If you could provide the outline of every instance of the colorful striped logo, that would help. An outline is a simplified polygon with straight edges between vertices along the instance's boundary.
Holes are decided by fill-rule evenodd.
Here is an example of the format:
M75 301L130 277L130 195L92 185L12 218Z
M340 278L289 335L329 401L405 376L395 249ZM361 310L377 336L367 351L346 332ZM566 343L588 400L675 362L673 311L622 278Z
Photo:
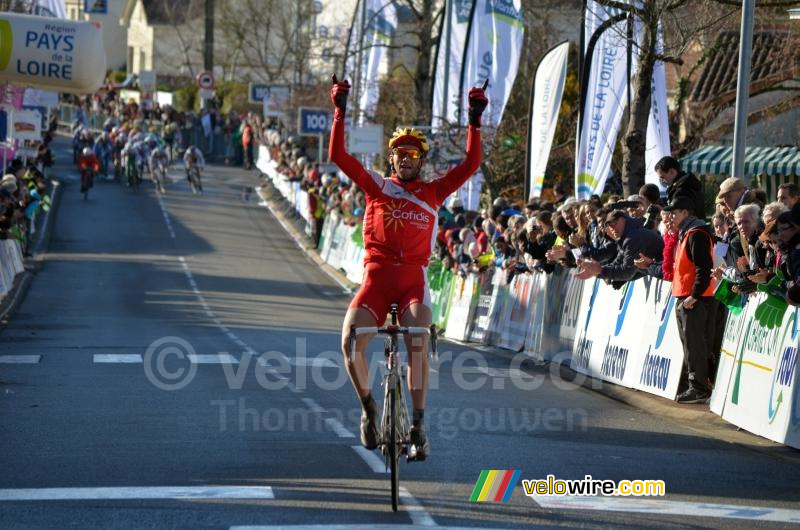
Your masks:
M521 474L521 470L483 470L473 490L470 501L509 501Z

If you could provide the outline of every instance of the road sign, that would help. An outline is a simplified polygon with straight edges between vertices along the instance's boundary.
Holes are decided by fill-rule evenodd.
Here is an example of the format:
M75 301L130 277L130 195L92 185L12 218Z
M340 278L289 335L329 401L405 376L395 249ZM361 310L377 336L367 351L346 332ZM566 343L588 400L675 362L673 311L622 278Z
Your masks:
M277 102L279 101L281 105L287 104L290 96L290 89L289 85L273 84L258 84L250 83L248 94L250 104L261 104L266 99Z
M145 70L139 72L138 76L139 86L140 91L145 92L155 92L156 88L156 73L153 71L143 71Z
M348 136L349 142L348 151L353 154L381 154L383 151L383 125L373 125L371 126L366 126L351 128Z
M298 131L301 136L314 136L326 134L330 129L330 114L327 109L311 108L306 108L300 107L298 110Z
M207 100L212 99L215 97L215 93L212 89L208 89L202 88L198 91L200 97L203 101Z
M197 81L198 85L201 89L205 89L209 90L213 88L215 80L213 74L207 71L205 71L200 73L197 77Z

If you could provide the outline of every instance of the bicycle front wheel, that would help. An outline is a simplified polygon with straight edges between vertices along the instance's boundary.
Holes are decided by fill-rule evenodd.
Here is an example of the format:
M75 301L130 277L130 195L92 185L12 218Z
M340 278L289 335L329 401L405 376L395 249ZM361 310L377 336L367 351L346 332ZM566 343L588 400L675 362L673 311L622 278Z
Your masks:
M388 457L390 461L392 509L395 513L398 509L399 497L399 459L401 451L401 439L398 432L398 428L399 392L401 392L400 382L397 377L391 376L389 388L392 389L389 393L390 406L389 427L390 438L388 441Z

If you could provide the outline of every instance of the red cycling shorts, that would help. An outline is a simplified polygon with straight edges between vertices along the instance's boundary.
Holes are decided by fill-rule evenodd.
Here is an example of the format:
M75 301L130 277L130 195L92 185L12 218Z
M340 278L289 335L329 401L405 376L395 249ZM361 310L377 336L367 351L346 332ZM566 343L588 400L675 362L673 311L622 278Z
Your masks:
M365 267L362 285L351 303L350 308L357 307L367 309L374 317L378 326L383 324L390 309L390 305L394 303L398 304L398 316L402 316L405 311L413 304L422 304L431 309L430 294L427 281L427 268L417 265L390 264L370 262Z

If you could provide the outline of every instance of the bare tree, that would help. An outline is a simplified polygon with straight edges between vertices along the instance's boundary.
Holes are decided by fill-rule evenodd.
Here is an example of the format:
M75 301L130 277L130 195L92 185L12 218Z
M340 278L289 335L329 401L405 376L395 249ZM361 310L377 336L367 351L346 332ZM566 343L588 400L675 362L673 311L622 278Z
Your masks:
M311 55L311 41L313 13L311 1L286 2L281 0L219 0L217 11L217 24L223 40L220 44L222 65L230 77L238 80L301 84L308 82L308 62Z

